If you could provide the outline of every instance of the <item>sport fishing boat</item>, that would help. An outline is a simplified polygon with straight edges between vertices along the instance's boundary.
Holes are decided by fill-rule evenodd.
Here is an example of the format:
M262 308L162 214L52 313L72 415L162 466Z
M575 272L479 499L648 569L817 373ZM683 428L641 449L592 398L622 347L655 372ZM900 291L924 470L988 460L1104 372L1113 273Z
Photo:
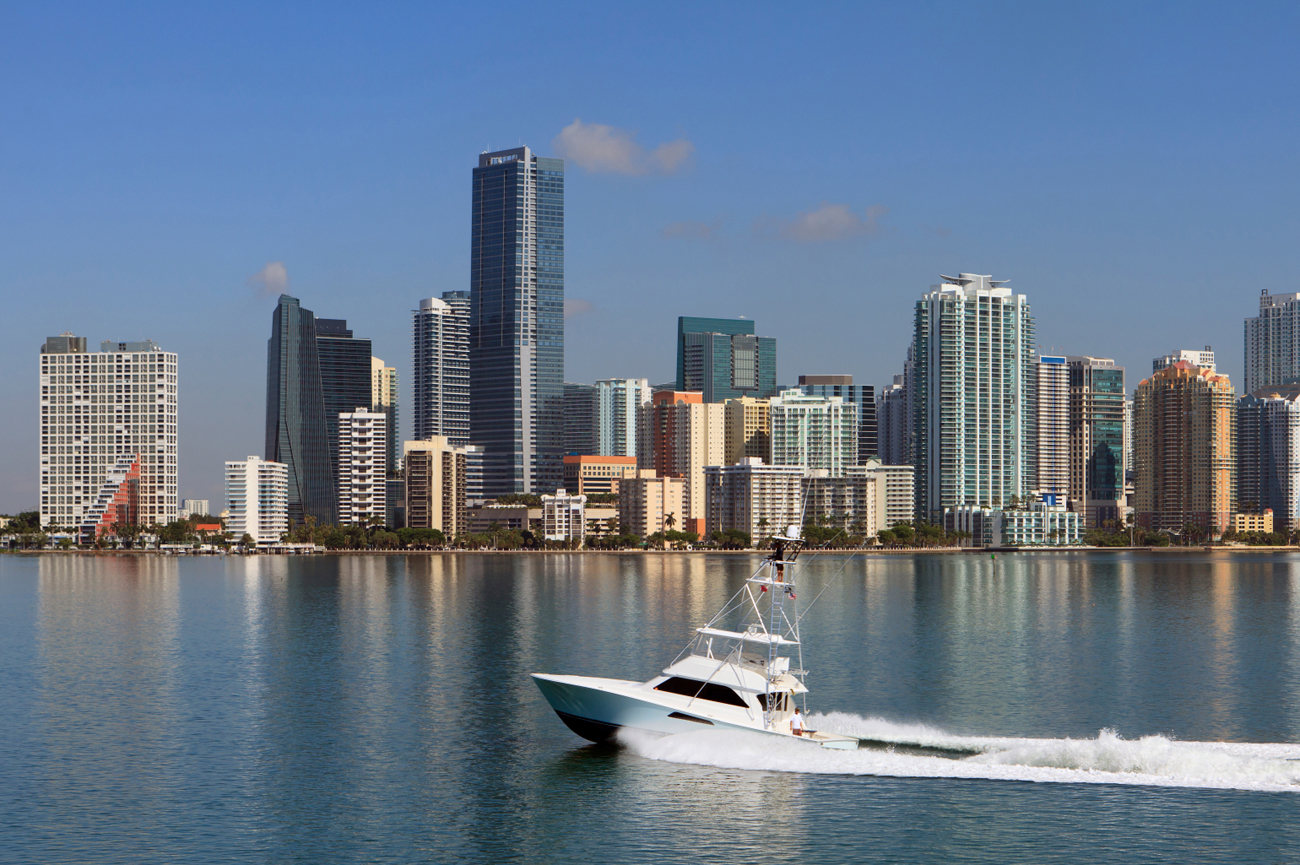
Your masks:
M803 546L798 526L789 526L784 535L774 539L774 550L719 612L695 634L688 646L662 674L645 682L583 676L532 674L537 686L564 723L578 735L595 742L610 740L623 727L665 734L697 731L703 727L751 731L809 741L830 749L857 749L859 739L827 732L804 730L797 736L793 719L797 702L806 699L793 564ZM737 621L734 631L723 626Z

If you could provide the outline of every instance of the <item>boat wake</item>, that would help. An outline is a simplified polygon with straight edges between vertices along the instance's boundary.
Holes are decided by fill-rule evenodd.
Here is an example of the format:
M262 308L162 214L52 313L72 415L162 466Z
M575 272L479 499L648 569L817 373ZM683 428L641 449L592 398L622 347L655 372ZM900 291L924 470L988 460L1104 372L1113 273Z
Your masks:
M1053 783L1079 783L1300 792L1300 744L1257 744L1182 742L1158 734L1128 741L1112 730L1102 730L1094 739L1034 739L958 736L927 725L898 723L842 713L811 714L810 727L863 738L865 746L855 751L829 751L804 742L739 731L703 730L661 737L624 728L618 735L621 743L638 755L652 759L733 769L876 776L1007 780Z

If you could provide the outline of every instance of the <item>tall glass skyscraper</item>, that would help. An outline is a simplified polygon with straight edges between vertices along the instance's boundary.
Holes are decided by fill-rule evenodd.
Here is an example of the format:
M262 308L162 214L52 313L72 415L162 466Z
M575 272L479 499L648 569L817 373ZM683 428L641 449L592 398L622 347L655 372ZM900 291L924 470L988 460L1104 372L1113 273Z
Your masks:
M986 275L961 273L956 277L941 276L942 282L916 303L913 348L917 518L939 523L945 509L963 505L1000 507L1031 493L1036 477L1036 385L1034 361L1034 324L1026 298Z
M564 244L564 160L535 156L527 146L510 150L481 154L473 175L470 306L470 439L483 448L483 482L485 495L552 492L563 484L564 306L563 248Z
M704 403L713 403L746 396L759 398L773 396L777 393L776 376L776 338L755 336L755 326L753 320L679 317L677 359L677 391L702 391Z
M330 465L329 441L322 387L315 316L311 311L302 308L296 298L281 294L272 321L272 333L268 346L265 459L286 464L288 477L288 517L301 524L305 516L313 516L319 523L336 523L336 489ZM366 367L368 380L369 356L367 348ZM366 400L370 396L367 379Z

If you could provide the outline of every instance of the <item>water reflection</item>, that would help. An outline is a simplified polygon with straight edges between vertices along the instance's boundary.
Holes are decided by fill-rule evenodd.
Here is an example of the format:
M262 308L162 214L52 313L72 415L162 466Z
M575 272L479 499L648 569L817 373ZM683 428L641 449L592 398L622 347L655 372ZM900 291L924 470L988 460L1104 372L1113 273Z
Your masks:
M828 779L657 763L622 751L587 747L560 724L527 675L547 671L645 679L657 673L754 569L757 557L704 555L445 556L179 559L134 556L10 558L0 568L30 567L34 579L4 583L10 613L29 609L29 651L10 651L4 682L31 681L30 707L3 720L0 755L22 753L31 806L14 825L41 826L49 839L64 825L148 862L229 858L332 860L398 858L480 861L592 858L640 862L648 858L771 861L830 861L828 827L855 839L864 827L827 824L842 814ZM1163 730L1184 739L1283 741L1300 739L1300 604L1294 555L1100 554L811 557L798 585L801 603L819 597L803 624L814 709L835 709L992 735L1091 736L1108 724L1130 737ZM753 846L755 834L719 832L728 820L782 839L779 851ZM973 817L994 821L977 789L953 800ZM23 859L105 859L93 844ZM903 813L927 810L911 798Z

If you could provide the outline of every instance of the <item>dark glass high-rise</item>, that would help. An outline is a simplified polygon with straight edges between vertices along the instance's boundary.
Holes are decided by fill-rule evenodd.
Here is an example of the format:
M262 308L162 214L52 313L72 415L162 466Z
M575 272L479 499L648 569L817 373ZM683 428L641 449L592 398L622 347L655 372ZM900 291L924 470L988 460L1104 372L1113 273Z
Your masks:
M265 458L288 465L288 516L297 524L309 515L320 523L336 523L336 488L330 466L328 434L317 345L316 322L313 312L302 308L296 298L281 294L272 319L272 332L268 344Z
M317 318L315 323L329 455L330 478L336 485L338 476L338 426L340 412L354 412L359 408L369 409L372 401L371 368L372 340L354 337L345 320Z

